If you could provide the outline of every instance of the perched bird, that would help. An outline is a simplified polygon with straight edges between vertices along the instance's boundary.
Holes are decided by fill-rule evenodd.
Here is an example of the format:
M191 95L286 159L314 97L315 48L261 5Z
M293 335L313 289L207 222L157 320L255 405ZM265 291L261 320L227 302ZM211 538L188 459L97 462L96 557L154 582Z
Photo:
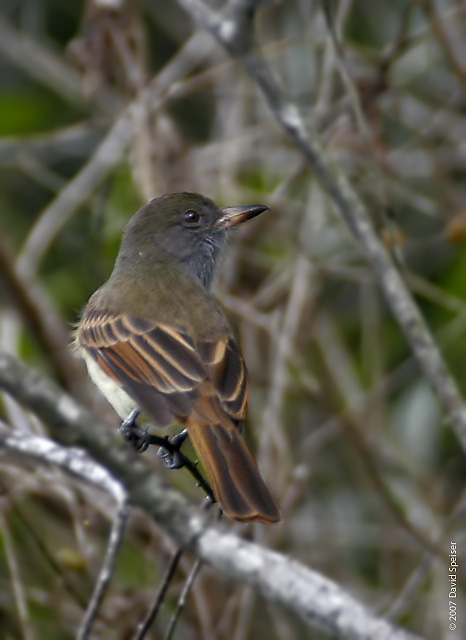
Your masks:
M246 414L248 379L245 364L224 314L210 292L216 265L230 229L268 210L264 205L219 208L210 199L194 193L175 193L156 198L140 209L130 220L123 234L121 246L111 277L90 298L79 323L76 335L77 352L84 358L90 376L122 419L140 412L153 426L163 428L176 423L185 427L207 476L219 506L232 519L245 522L256 521L271 525L280 521L280 513L242 436L242 423Z

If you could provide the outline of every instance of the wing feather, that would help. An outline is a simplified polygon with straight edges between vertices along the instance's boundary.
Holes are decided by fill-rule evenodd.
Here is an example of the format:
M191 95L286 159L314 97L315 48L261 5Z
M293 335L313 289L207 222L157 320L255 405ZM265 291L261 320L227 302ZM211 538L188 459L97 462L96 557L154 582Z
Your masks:
M210 380L212 401L217 397L221 407L235 422L244 418L246 410L248 379L245 365L235 341L229 335L216 340L195 342L188 334L164 323L157 324L128 315L118 316L114 314L89 310L84 317L78 335L79 342L109 376L135 398L149 415L158 423L167 422L169 413L172 421L188 415L194 401L199 395L199 386ZM162 414L164 420L156 420L156 411Z
M201 356L206 364L210 379L215 387L220 401L225 411L236 421L245 418L247 405L248 381L247 370L237 345L233 338L227 337L221 341L203 341L198 347Z

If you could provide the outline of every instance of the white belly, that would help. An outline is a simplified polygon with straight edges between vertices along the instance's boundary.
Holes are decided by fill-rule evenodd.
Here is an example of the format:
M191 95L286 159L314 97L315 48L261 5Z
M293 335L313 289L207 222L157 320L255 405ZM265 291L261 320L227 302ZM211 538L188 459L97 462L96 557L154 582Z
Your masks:
M137 408L137 403L123 390L121 386L117 383L101 369L92 357L82 350L81 354L86 364L90 378L99 389L109 403L120 417L123 421L133 410Z

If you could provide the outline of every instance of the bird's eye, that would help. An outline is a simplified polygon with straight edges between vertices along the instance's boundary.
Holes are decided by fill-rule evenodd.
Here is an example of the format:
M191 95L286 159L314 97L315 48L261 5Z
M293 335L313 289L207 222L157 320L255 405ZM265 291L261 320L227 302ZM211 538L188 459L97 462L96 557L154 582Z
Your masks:
M190 226L197 226L200 222L201 217L199 213L196 211L192 209L188 210L184 214L183 218L185 223Z

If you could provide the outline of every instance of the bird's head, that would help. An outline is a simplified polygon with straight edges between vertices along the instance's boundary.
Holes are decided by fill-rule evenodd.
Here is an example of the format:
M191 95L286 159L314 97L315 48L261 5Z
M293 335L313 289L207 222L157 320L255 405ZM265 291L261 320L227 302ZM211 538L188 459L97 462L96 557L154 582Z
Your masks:
M155 198L139 210L130 220L123 235L119 259L123 259L132 253L137 252L145 259L146 255L168 254L176 259L182 264L208 288L211 284L216 263L227 236L229 229L245 222L268 210L265 205L250 205L221 208L208 198L196 193L174 193Z

